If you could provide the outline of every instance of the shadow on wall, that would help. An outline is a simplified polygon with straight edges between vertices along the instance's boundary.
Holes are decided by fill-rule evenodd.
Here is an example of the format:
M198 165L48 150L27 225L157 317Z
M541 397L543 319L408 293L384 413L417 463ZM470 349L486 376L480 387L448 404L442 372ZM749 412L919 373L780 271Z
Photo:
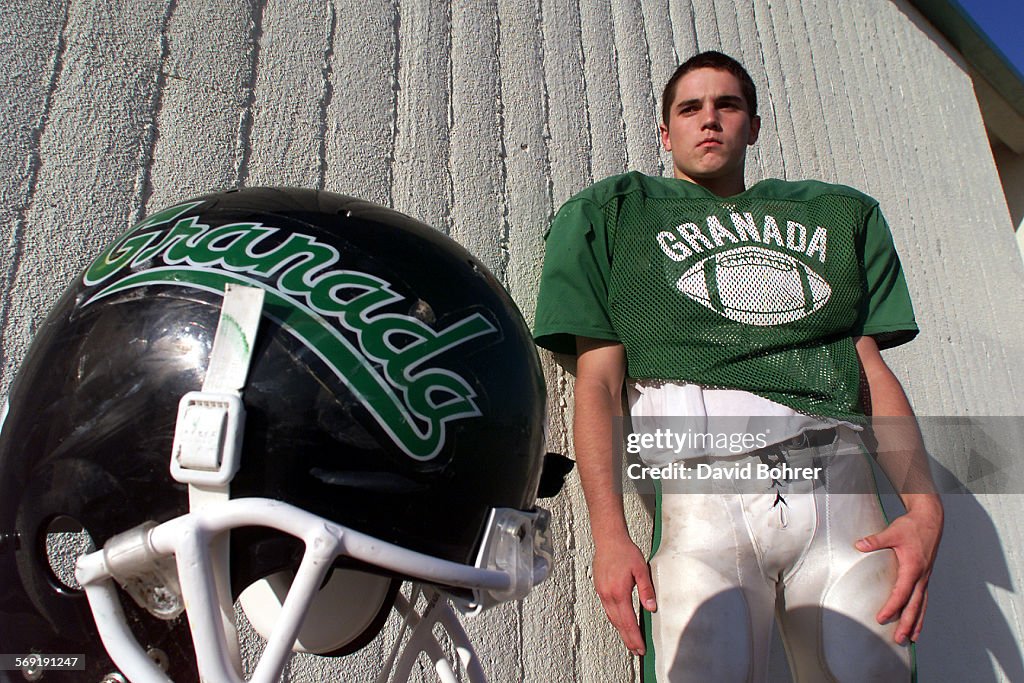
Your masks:
M932 467L938 486L944 491L945 521L944 533L930 583L928 608L917 654L918 678L923 681L971 681L977 683L1004 681L1024 681L1024 661L1014 628L994 594L993 587L1004 593L1016 593L1016 588L997 528L989 513L974 494L950 470L933 460ZM884 506L891 517L903 511L894 493L884 490L883 480L879 480ZM992 452L984 443L971 445L976 453ZM1015 500L1019 494L1002 494L1004 499ZM995 507L991 498L987 502L989 508Z

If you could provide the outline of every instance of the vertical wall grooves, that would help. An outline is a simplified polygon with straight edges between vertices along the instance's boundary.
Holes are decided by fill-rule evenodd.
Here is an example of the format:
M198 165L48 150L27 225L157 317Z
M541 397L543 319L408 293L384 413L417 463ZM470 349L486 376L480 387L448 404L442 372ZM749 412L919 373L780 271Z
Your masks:
M822 85L818 77L818 68L814 65L834 63L830 60L816 60L814 46L815 38L807 22L806 14L801 6L797 9L799 20L803 30L795 32L799 35L807 36L806 44L809 57L808 63L812 65L811 71L814 96L814 102L817 107L816 114L820 114L821 120L825 121L825 112L832 110L824 103ZM827 172L824 176L828 181L836 181L835 156L829 133L830 126L824 125L820 129L823 136L827 153L818 157L823 157L823 164L828 167ZM839 115L835 111L832 116Z
M586 62L587 84L586 99L590 115L590 154L594 160L593 169L595 179L625 171L628 151L623 118L622 89L619 72L618 47L615 40L615 31L610 2L606 1L598 3L580 3L581 21L581 33L585 52L589 48L594 56Z
M571 503L570 492L572 488L572 481L566 481L563 491L560 495L563 497L558 506L565 514L564 526L567 531L566 548L571 556L582 544L577 541L577 529L588 529L589 519L579 519L575 513L575 508ZM570 651L573 673L580 672L580 644L581 630L579 621L573 621L573 646ZM581 576L576 562L569 562L569 575L573 586L579 586L588 579L585 574ZM560 366L557 370L559 395L562 395L568 384L567 373ZM563 443L567 446L563 454L568 454L569 441L572 427L568 426L564 436ZM563 415L563 425L569 422Z
M503 285L508 286L507 276L508 264L510 256L509 249L511 229L508 178L509 151L506 136L506 128L504 104L504 93L505 83L502 73L502 48L504 38L502 16L502 4L499 0L495 14L495 29L496 33L495 50L498 64L496 90L496 109L498 132L500 167L500 181L501 223L497 241L499 258L495 275Z
M500 223L496 240L499 252L499 271L496 276L502 283L507 285L506 279L507 263L501 260L501 255L507 246L510 234L509 217L508 178L508 153L505 136L506 134L502 94L504 86L501 65L501 50L502 40L500 0L494 3L494 14L493 23L495 40L494 45L494 60L497 67L495 74L494 119L497 132L496 138L498 145L498 179L496 200L499 206Z
M617 41L613 39L612 61L616 90L620 96L616 98L617 104L617 118L619 130L618 131L623 142L620 156L621 162L620 172L623 172L630 168L630 153L625 118L625 113L622 101L622 86L619 68L620 61ZM614 21L612 21L612 27L613 37L615 29Z
M455 219L453 212L455 193L453 178L455 171L453 164L453 153L451 141L455 126L454 69L453 61L454 57L452 7L451 0L446 3L446 23L448 27L448 52L446 82L448 95L445 120L447 145L446 166L446 184L447 196L445 204L445 212L442 218L443 231L451 237Z
M581 21L580 25L578 49L580 57L580 66L582 78L582 91L584 95L584 100L580 103L583 108L588 131L591 131L591 121L589 100L586 96L590 89L587 76L587 52L585 47L584 34ZM586 168L586 178L592 182L594 179L593 158L592 149L585 155L584 163ZM579 17L580 13L579 0L575 0L576 16Z
M688 8L688 14L690 22L690 30L695 39L695 51L699 53L704 50L699 35L697 25L696 14L692 3L685 3Z
M253 110L255 102L257 77L259 68L261 45L263 34L263 17L267 0L255 0L249 34L250 56L249 72L247 81L244 86L246 94L240 117L236 149L237 166L236 175L237 186L245 186L248 180L251 151L251 139L254 122L254 114Z
M774 94L776 88L772 88L772 80L771 73L764 49L764 43L761 39L762 34L760 28L757 32L758 40L758 49L760 61L765 77L767 85L767 100L771 113L771 117L774 129L773 142L778 151L778 156L781 161L781 178L789 178L785 155L782 148L782 136L779 126L779 113L776 109ZM765 132L763 129L758 142L759 146L765 144ZM759 95L759 99L765 99L763 95ZM761 27L761 21L757 25ZM755 17L756 15L756 4L755 6Z
M515 680L526 681L526 664L523 655L525 651L525 636L523 628L519 628L515 634L516 640L516 646L514 651L518 653L517 662L518 675ZM515 607L516 610L517 624L524 624L524 603L521 601L517 601Z
M454 194L451 139L455 121L453 87L454 79L452 29L452 1L448 0L445 7L445 19L448 51L446 80L448 95L444 138L447 146L445 182L446 200L444 204L444 212L441 220L443 232L450 236L452 232L454 220L453 207L455 199Z
M648 35L647 19L644 13L642 5L639 9L639 15L641 27L643 62L649 86L646 90L649 98L648 103L648 109L653 112L657 111L657 106L659 98L658 87L654 78L653 79L654 69L650 41ZM655 115L655 130L649 131L656 141L657 139L656 133L658 117L656 112ZM658 142L654 141L655 155L657 156ZM663 171L659 164L659 171ZM649 172L653 172L652 168Z
M158 65L155 76L154 91L152 95L149 120L145 123L145 132L139 143L138 163L139 169L136 185L137 198L134 215L131 221L133 224L141 220L145 214L153 189L150 176L153 164L154 154L159 135L158 124L159 115L162 107L164 87L167 79L166 70L169 52L169 44L168 31L171 19L177 7L177 0L169 0L161 21L159 42L160 50Z
M42 108L30 132L28 154L24 162L27 173L23 203L14 211L13 230L11 242L12 253L9 264L0 281L3 293L10 292L23 259L25 228L33 202L42 163L41 152L41 140L49 122L52 104L64 67L65 52L69 39L66 35L69 23L70 0L66 0L60 26L51 60L50 73ZM9 368L6 342L11 303L10 296L3 296L0 311L0 367ZM1 389L5 392L12 378L10 371L5 371Z
M399 96L401 88L400 79L400 69L402 53L401 32L401 0L394 0L392 4L394 20L393 25L394 51L394 58L391 83L392 82L393 103L390 129L391 135L390 146L388 150L387 177L387 202L389 206L395 206L395 188L396 176L395 169L397 161L396 156L399 131Z
M660 143L660 132L657 126L662 123L661 106L662 91L669 77L681 62L672 34L669 8L667 3L658 3L658 7L650 7L655 3L650 0L641 4L641 18L644 28L644 43L646 51L647 68L650 76L650 96L653 110L655 129L651 131L654 141L657 164L656 174L660 176L671 175L671 167L666 167L667 156ZM665 41L659 41L659 36L656 31L664 31L667 23L669 27L667 44L670 52L665 61Z
M787 143L791 144L793 149L789 156L796 163L787 165L785 180L796 180L804 176L803 158L804 159L799 135L791 135L791 130L779 130L779 137L780 150L783 160L787 157ZM784 69L780 73L781 82L776 82L777 87L776 92L781 89L785 103L783 117L777 120L792 125L792 113L796 109L792 99L796 86L791 86ZM773 12L769 14L768 26L770 27L772 39L777 42L778 50L774 53L781 63L785 63L785 59L793 57L782 53L789 46L782 44L782 40L776 20L777 14Z
M674 27L672 27L673 38L672 45L673 63L677 65L682 63L683 60L680 55L677 44L674 38ZM666 15L671 17L671 10L670 8L671 0L665 0Z
M319 168L318 189L324 189L326 185L327 169L328 165L327 156L328 116L334 93L333 81L334 71L334 47L337 24L337 8L332 0L326 0L326 5L328 12L328 34L326 40L326 48L323 55L323 66L321 71L322 85L322 92L319 104L319 122L318 131L320 164Z
M554 215L554 182L551 158L551 142L553 137L550 127L550 95L546 69L543 67L547 63L546 40L543 17L544 13L544 0L536 0L537 29L539 49L539 62L541 66L542 96L541 100L543 127L542 135L545 143L543 153L543 161L547 206L547 219L549 223Z
M839 12L840 8L834 6L830 3L825 3L829 12L829 35L836 48L838 55L839 81L840 85L857 80L856 68L850 58L846 36L836 31L836 23L831 12ZM863 123L860 119L857 103L855 103L848 89L840 86L837 90L837 101L843 101L845 109L849 112L851 129L857 139L864 136ZM869 148L862 154L854 154L859 173L863 177L867 176L864 157L873 151Z
M612 26L618 51L616 55L618 78L622 91L620 101L621 116L627 157L624 169L633 169L647 173L657 173L659 162L656 119L653 115L655 108L652 87L652 63L642 7L639 3L633 4L614 3L612 7ZM628 109L624 107L625 102L633 104Z
M920 249L920 240L912 229L915 213L926 226L943 219L933 206L921 207L916 210L907 201L907 193L900 193L899 202L906 206L905 212L897 213L895 217L895 241L905 259L908 255L905 246L908 242L915 251ZM893 94L891 98L912 109L917 104L915 76L920 70L917 64L917 56L908 53L897 67L891 69L888 86ZM897 177L906 177L913 172L924 184L939 189L949 181L948 175L935 168L928 158L930 152L918 150L916 144L912 160L905 158L895 159ZM892 130L902 131L911 141L929 135L920 117L907 115L908 107L900 106L890 113L898 124ZM947 258L941 255L941 236L936 236L934 244L940 257L930 262L923 262L917 273L911 272L911 277L947 283ZM889 25L880 25L879 30L889 37L900 52L906 52L901 46L903 42L902 32ZM945 379L957 395L963 394L962 381L958 374ZM942 345L938 350L939 365L945 367L948 361L948 346ZM911 377L914 384L926 384L923 376ZM938 378L941 373L929 368L929 377ZM901 213L912 224L900 226ZM954 315L943 303L944 313L943 318L950 314ZM925 332L937 332L934 327L930 329L926 325ZM911 396L917 393L917 386L913 386ZM956 194L963 194L961 189Z

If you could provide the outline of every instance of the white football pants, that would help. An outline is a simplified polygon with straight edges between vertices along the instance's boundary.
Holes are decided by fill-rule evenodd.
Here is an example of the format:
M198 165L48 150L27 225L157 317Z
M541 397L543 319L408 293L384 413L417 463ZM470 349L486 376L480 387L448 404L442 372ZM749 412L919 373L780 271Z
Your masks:
M870 464L855 432L842 427L836 445L789 451L785 457L791 466L823 466L823 480L714 482L715 494L670 492L670 484L663 484L651 568L659 609L648 618L644 681L664 683L755 683L765 681L774 619L778 620L791 671L797 683L884 681L888 683L912 680L912 647L901 647L892 640L896 624L879 625L874 617L888 597L896 576L896 559L891 549L862 554L853 544L863 536L880 531L887 524L877 496ZM762 461L758 455L711 459L712 467L737 467Z

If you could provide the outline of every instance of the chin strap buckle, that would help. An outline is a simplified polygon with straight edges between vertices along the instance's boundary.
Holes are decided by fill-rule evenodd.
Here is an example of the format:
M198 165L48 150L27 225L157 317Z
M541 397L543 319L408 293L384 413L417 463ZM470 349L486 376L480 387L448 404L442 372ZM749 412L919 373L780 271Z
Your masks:
M180 483L210 487L225 487L239 470L245 413L241 398L236 394L202 391L193 391L184 395L180 401L172 450L170 469L172 477Z
M258 288L227 285L202 390L186 393L180 401L170 463L171 475L176 481L190 485L190 508L195 509L207 503L228 499L228 485L239 468L245 413L240 394L245 385L263 305L264 291Z

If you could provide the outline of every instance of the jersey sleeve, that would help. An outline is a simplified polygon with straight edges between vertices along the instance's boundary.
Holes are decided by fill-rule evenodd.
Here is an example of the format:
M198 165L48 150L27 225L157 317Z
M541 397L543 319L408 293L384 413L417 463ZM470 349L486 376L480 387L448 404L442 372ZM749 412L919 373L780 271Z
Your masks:
M576 354L576 336L619 341L611 320L608 304L608 286L611 258L609 231L600 208L590 200L576 198L566 203L558 213L545 237L546 249L536 309L534 339L539 346L560 353Z
M889 227L878 205L874 204L868 213L865 225L863 258L866 280L866 294L855 336L867 335L874 337L880 348L888 348L908 342L918 334L918 329L908 288L901 264L893 242Z

